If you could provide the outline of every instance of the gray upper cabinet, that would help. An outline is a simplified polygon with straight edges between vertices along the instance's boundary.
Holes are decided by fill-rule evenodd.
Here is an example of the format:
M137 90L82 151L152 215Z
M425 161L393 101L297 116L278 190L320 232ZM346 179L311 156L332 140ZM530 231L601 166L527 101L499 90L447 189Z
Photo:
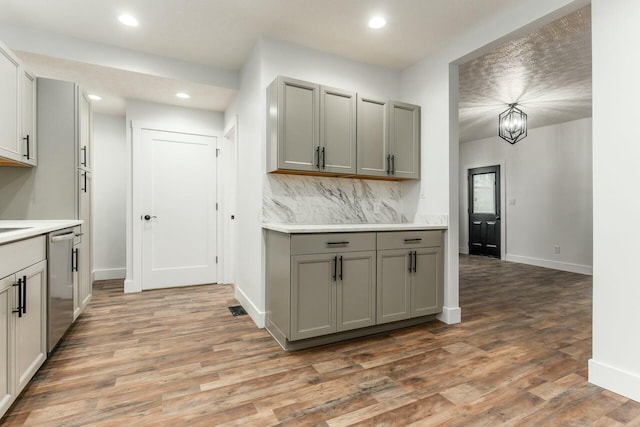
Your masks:
M320 86L320 137L319 152L320 158L319 171L329 173L356 174L356 93L324 86Z
M419 179L420 151L420 106L377 98L358 96L358 175L369 176L379 176L403 179Z
M381 98L360 96L353 92L280 76L267 87L267 172L280 172L371 177L383 177L393 179L419 179L420 151L420 106L413 105Z
M389 102L389 128L390 134L389 138L391 161L391 175L397 178L414 179L419 179L420 175L419 164L420 166L420 107L415 105L394 101Z
M316 170L319 162L319 129L320 89L319 85L285 77L279 77L267 88L267 109L268 113L267 122L267 171L272 172L277 170L310 171Z
M21 125L22 134L20 135L23 147L22 150L24 163L34 166L37 166L37 150L36 127L36 102L37 97L36 84L36 78L26 70L22 70L21 79L22 77L22 88L21 98L22 106Z
M357 175L376 176L389 176L390 164L388 120L388 100L379 98L366 97L358 96L357 135L357 152L358 156L357 171Z

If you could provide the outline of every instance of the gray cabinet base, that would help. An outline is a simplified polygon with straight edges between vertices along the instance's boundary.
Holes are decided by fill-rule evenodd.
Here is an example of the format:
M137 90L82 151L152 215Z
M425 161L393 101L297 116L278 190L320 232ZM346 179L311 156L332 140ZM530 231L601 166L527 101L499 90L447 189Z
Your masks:
M289 341L283 333L267 317L265 327L267 330L285 351L292 351L305 349L338 342L392 331L425 323L432 321L436 319L436 314L389 323L371 326L354 330L294 341Z

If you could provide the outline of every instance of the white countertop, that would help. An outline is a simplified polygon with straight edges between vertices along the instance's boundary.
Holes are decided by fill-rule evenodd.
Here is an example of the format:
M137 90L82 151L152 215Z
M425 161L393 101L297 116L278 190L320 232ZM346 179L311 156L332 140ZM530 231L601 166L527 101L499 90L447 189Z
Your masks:
M79 225L83 223L83 220L71 220L0 220L0 244L7 243L48 233L49 232ZM2 232L2 228L20 228L22 229L5 232Z
M423 223L370 224L294 224L272 223L263 223L262 228L279 232L292 234L301 233L322 233L345 232L391 231L420 230L446 230L448 227L444 225L435 225Z

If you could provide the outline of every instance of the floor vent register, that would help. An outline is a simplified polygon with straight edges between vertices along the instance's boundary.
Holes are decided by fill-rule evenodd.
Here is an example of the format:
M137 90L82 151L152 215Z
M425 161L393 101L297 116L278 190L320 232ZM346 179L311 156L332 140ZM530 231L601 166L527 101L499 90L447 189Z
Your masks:
M229 310L234 317L236 317L235 316L246 315L247 313L243 307L239 305L237 306L232 306L228 307Z

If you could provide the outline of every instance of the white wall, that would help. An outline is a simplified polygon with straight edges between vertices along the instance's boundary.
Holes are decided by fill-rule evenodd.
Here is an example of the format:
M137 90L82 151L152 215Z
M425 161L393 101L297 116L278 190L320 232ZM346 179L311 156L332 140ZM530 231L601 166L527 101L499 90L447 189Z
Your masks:
M127 100L126 123L126 138L127 204L126 208L127 226L126 234L127 238L126 245L127 250L126 265L125 292L139 292L142 288L139 278L141 273L137 269L141 265L135 265L136 254L139 254L140 249L138 241L140 236L137 229L139 225L139 218L134 218L134 178L139 172L133 157L133 148L131 126L132 122L137 126L143 125L153 126L159 129L175 130L182 132L195 132L205 135L222 136L224 123L224 114L209 111L172 106L136 100Z
M92 148L93 148L93 264L96 280L125 278L126 252L125 248L126 236L126 130L124 117L98 114L94 113L92 122L93 134Z
M460 232L460 252L468 253L468 186L467 173L469 168L494 165L501 165L501 175L503 187L501 218L505 235L506 260L536 265L587 274L591 274L592 260L592 119L588 118L529 130L527 138L513 145L504 141L497 136L460 144L459 202ZM560 246L560 254L554 254L554 246Z
M592 0L593 92L593 175L594 218L593 311L593 356L589 364L589 381L640 402L640 308L640 289L637 264L640 257L640 228L634 226L640 210L638 187L640 180L640 146L634 133L635 115L640 94L640 83L632 71L640 69L640 56L638 52L640 4L637 0Z

